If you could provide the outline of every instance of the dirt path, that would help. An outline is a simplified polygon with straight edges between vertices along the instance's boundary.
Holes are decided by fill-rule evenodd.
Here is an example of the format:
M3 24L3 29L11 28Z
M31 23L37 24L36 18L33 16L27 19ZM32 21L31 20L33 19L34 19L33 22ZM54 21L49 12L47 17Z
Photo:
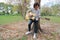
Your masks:
M25 38L27 40L33 40L32 36L33 38L33 35L32 34L28 35L25 35L25 33L27 30L27 22L25 21L21 22L12 23L7 25L0 26L0 40L23 40L21 39L25 40L22 38ZM41 26L42 30L46 33L42 34L44 33L38 33L37 40L59 40L60 38L60 25L56 23L46 22L44 23L42 23Z

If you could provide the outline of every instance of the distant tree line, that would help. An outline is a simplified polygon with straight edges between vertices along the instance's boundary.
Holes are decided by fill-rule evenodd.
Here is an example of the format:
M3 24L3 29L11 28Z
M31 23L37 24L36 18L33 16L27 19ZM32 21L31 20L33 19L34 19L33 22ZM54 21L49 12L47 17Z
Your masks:
M43 6L41 9L41 16L58 16L56 15L60 16L60 4L57 4L53 5L51 7Z
M30 4L30 0L19 0L17 1L17 6L16 4L14 5L10 4L14 1L12 0L8 0L8 2L7 0L8 4L0 3L0 11L2 10L3 12L2 14L1 11L0 14L6 15L6 14L10 15L8 14L17 15L15 14L19 15L23 15L21 16L25 17L26 12L28 9L29 5L30 6L29 2ZM51 7L43 6L41 8L41 16L58 16L56 15L60 16L60 4L57 4L53 5ZM34 0L39 3L41 1L39 0ZM21 1L21 3L18 3L19 2ZM2 8L3 9L1 9L1 8Z

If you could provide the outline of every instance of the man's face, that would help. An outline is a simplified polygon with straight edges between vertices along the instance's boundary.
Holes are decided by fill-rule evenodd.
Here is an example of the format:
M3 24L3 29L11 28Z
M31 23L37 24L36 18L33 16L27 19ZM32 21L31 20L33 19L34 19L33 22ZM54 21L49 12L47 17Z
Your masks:
M39 6L37 6L39 5L35 6L35 9L38 10Z

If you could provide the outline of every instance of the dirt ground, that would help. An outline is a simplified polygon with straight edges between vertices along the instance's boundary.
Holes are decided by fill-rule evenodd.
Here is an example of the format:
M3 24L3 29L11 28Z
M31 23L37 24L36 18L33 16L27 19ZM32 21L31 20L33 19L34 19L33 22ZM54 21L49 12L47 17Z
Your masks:
M21 22L17 22L5 25L0 25L0 40L34 40L33 38L33 34L27 35L25 35L25 33L27 30L27 24L29 24L25 21ZM48 22L41 23L41 27L44 32L44 33L39 32L37 35L37 40L60 40L60 24L58 23L53 23L48 21ZM26 39L24 39L24 38L25 38Z

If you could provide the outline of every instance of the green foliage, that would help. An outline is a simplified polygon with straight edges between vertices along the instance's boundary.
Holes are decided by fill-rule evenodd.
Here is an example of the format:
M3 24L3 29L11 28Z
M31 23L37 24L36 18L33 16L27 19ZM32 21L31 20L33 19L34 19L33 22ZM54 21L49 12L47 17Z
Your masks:
M43 7L41 13L42 16L51 16L52 14L51 15L52 11L51 8L47 7Z
M4 3L2 2L1 1L0 6L4 6Z
M50 7L47 7L43 6L41 11L41 15L44 16L55 16L60 13L60 5L58 4L54 5Z
M57 5L51 6L51 7L53 11L54 15L58 15L56 14L60 13L60 4L55 4Z
M2 12L0 12L0 15L4 15L4 13Z
M13 6L12 11L14 12L18 10L18 6Z

